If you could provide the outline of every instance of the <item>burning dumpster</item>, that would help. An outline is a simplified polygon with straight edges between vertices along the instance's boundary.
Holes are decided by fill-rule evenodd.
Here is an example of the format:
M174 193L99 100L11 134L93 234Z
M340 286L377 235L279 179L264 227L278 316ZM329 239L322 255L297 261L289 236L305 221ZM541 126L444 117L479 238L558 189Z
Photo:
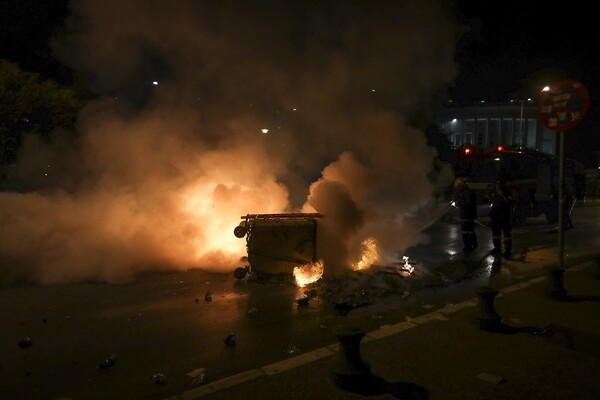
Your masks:
M285 214L250 214L241 217L243 221L234 228L234 235L239 238L246 238L248 259L248 266L237 268L234 272L234 276L238 279L243 279L248 273L285 274L293 274L294 268L317 262L317 220L323 216L317 213L289 213Z

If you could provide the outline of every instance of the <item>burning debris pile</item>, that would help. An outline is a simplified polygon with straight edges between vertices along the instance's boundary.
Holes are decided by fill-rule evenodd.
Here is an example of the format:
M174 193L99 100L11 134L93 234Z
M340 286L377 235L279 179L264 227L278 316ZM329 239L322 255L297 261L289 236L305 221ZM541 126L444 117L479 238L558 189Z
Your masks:
M287 275L292 274L296 285L300 287L304 287L318 281L323 278L326 266L323 260L319 258L317 246L318 219L324 216L318 213L290 213L286 214L248 214L242 217L242 222L234 228L234 235L239 238L246 238L248 255L241 258L248 263L243 267L238 267L234 272L235 279L244 279L248 274L265 275ZM380 270L376 263L381 259L378 252L377 241L373 238L369 237L362 242L359 260L351 265L353 271L367 271L371 269ZM404 256L402 265L384 268L383 272L394 273L406 278L413 274L415 269L408 261L409 257Z
M403 256L403 259L404 263L400 268L399 273L403 276L409 276L414 272L414 268L409 262L409 257L407 256Z
M298 301L299 305L306 304L310 299L318 297L331 304L338 312L345 313L352 309L376 303L379 298L391 295L409 293L418 280L419 273L409 261L409 256L403 256L402 260L385 266L376 264L380 261L377 242L374 238L367 238L362 242L358 261L350 264L344 273L325 276L327 266L319 256L317 245L318 220L324 216L317 213L294 213L292 214L250 214L241 217L243 221L234 228L234 235L239 238L246 238L248 257L241 257L248 265L235 269L234 274L237 280L246 279L268 281L288 282L302 288L309 288L308 294Z
M405 295L414 291L421 281L422 273L408 262L408 256L403 256L403 262L390 266L380 266L374 265L364 270L353 271L343 277L319 281L315 285L321 298L333 305L336 310L341 312L377 303L382 298L395 295Z

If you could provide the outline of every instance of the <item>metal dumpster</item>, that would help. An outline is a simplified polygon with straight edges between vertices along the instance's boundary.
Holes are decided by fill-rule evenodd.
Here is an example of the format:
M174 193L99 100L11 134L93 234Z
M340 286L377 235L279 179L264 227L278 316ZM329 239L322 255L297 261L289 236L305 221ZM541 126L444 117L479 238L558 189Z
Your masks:
M317 261L317 220L323 216L318 213L289 213L285 214L248 214L242 217L242 222L234 228L234 235L239 238L246 238L248 266L237 268L234 272L234 276L238 279L243 279L248 273L271 274L292 274L295 267Z

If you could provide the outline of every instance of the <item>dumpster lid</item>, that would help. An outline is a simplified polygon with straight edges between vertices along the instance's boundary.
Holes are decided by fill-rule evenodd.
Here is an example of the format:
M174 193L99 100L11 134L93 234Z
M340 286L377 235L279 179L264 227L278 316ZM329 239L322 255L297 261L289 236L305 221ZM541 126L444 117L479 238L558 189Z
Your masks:
M241 219L248 220L280 220L299 219L303 220L308 219L320 218L324 216L319 213L280 213L278 214L248 214L244 216L241 216Z

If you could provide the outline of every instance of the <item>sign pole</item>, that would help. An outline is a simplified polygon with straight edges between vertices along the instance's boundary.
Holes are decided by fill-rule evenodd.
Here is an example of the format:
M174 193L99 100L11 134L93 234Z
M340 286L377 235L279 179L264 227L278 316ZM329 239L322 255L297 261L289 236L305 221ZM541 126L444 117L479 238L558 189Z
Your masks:
M565 201L564 190L564 154L565 146L564 131L558 131L559 139L559 169L558 190L559 190L558 209L558 269L564 269L564 218L565 209L564 205Z
M564 274L564 238L565 204L564 182L565 146L564 131L578 125L589 110L590 96L584 85L574 80L566 80L549 86L540 100L538 111L539 118L546 127L558 133L559 137L559 168L558 191L558 267L549 269L551 286L549 292L551 297L561 300L569 298L563 286Z

